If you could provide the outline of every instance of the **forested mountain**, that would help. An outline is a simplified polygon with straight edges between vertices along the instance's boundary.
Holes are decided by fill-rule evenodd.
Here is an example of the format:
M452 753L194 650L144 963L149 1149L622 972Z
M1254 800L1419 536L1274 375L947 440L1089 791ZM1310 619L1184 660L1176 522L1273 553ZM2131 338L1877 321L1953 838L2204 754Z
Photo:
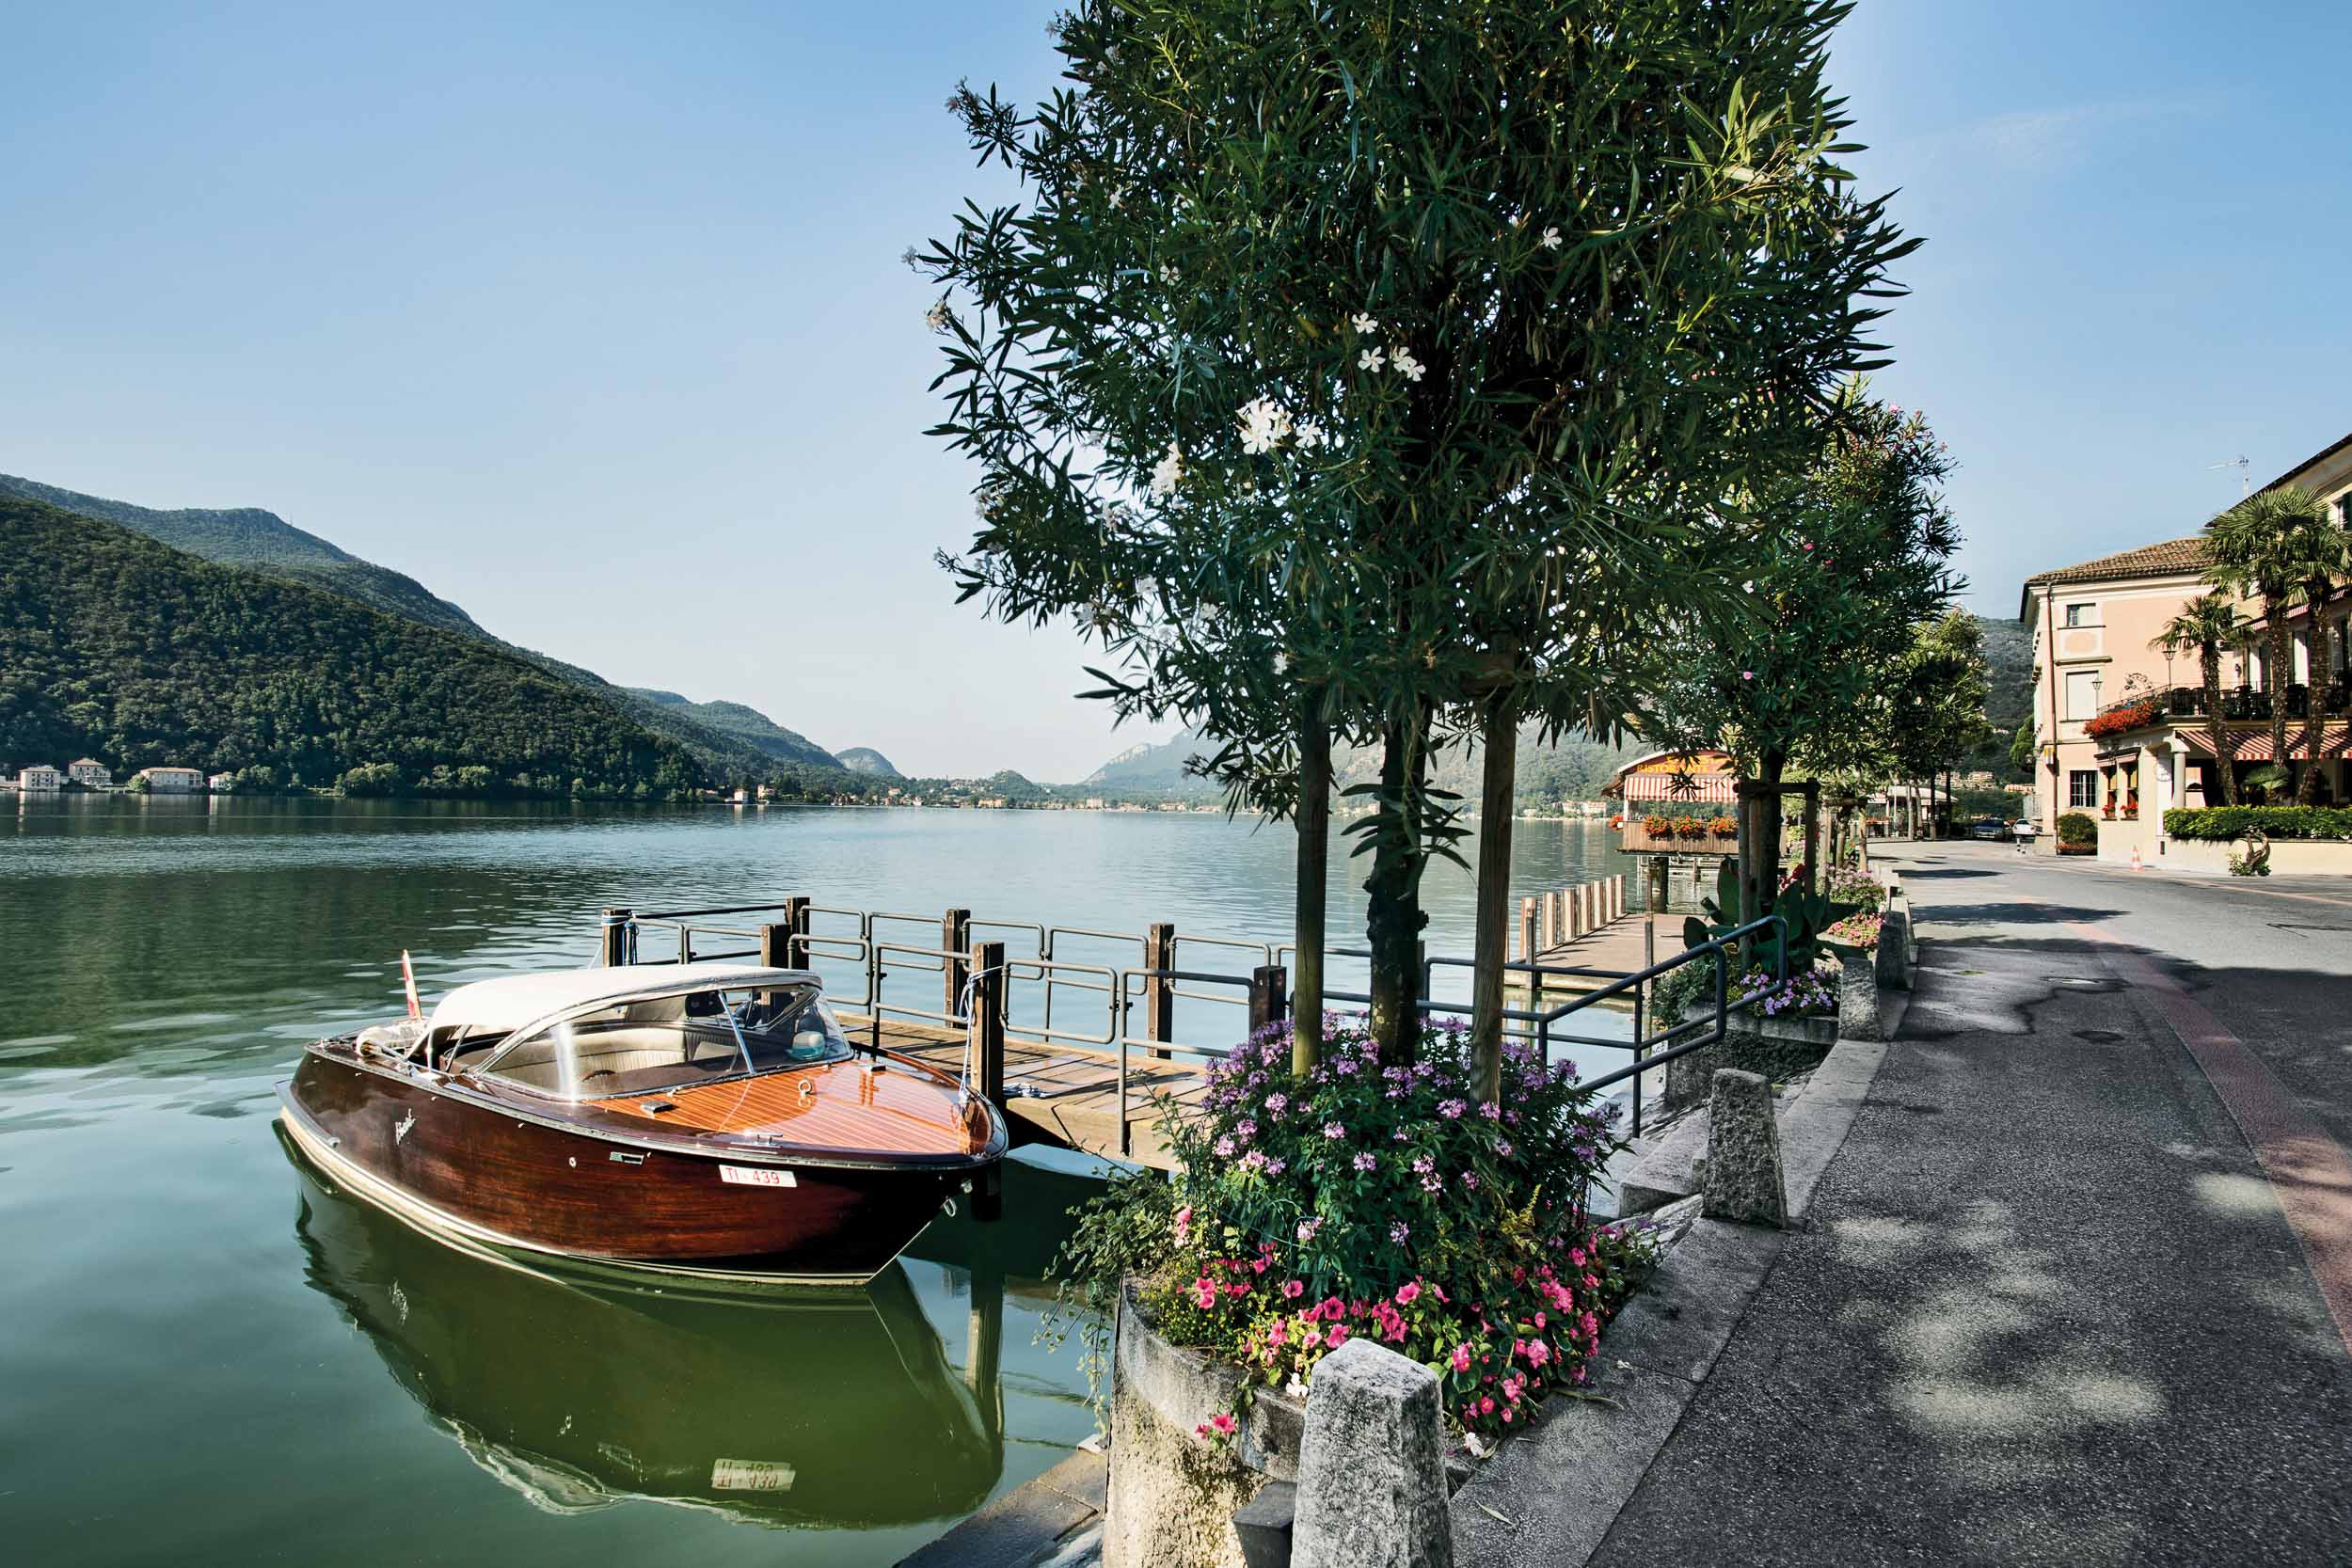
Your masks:
M1985 768L2006 776L2009 769L2008 753L2014 732L2030 716L2034 683L2031 628L2014 619L1979 616L1988 676L1987 716L1996 734L1996 739L1970 761L1969 766Z
M593 695L478 636L433 626L263 571L210 564L110 522L6 496L0 508L0 763L57 762L90 753L123 770L165 763L246 773L254 784L342 784L359 793L533 794L658 799L703 782L692 757Z
M455 605L437 597L413 579L357 557L260 509L151 509L9 476L0 476L0 494L41 501L79 515L110 521L217 564L247 567L326 590L428 626L463 633L521 658L615 706L622 718L684 748L714 781L757 780L790 784L806 790L825 784L851 784L832 754L742 704L694 703L676 693L622 688L583 668L506 642L485 629Z
M749 705L725 701L693 702L678 693L650 689L623 688L630 695L720 734L739 739L769 757L810 767L834 769L847 765L797 732L783 727Z
M1528 809L1562 800L1595 798L1616 767L1645 750L1636 746L1613 746L1572 737L1548 746L1539 743L1533 727L1522 733L1518 760L1517 798ZM1185 759L1195 754L1215 754L1216 743L1187 732L1164 742L1145 742L1119 753L1085 780L1083 786L1116 793L1213 797L1218 792L1213 784L1184 772ZM1482 752L1474 746L1441 749L1432 761L1431 784L1473 800L1481 793ZM1335 784L1343 788L1377 780L1381 756L1376 746L1335 746L1333 761Z
M425 624L486 638L487 634L458 606L437 597L411 578L348 554L326 540L290 525L271 512L254 508L156 510L64 489L16 476L0 475L0 495L43 502L68 512L101 518L217 564L246 567L345 595L380 610Z
M872 748L853 747L834 754L840 765L854 772L881 778L896 780L904 777L886 756Z

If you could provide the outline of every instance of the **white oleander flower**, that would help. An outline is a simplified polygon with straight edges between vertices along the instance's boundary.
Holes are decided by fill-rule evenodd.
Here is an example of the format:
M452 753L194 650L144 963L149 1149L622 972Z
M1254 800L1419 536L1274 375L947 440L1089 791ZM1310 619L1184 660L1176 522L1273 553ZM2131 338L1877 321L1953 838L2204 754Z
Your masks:
M1108 206L1115 211L1123 209L1125 199L1123 187L1113 189L1108 199Z
M930 329L935 332L944 332L947 327L951 319L949 309L946 301L942 300L933 304L926 313L925 320Z
M1540 243L1543 247L1549 250L1558 250L1563 246L1564 241L1561 230L1555 226L1547 228L1540 239Z
M1298 422L1295 427L1295 442L1300 449L1319 448L1327 444L1329 437L1322 426L1315 420L1309 420Z
M1359 369L1376 372L1384 367L1385 357L1382 350L1376 347L1364 350L1359 356Z
M1378 322L1367 313L1359 312L1351 318L1351 325L1356 332L1361 335L1369 335L1378 330Z
M1177 283L1180 276L1177 269L1171 264L1163 264L1159 269L1159 277L1163 285L1173 288Z
M1182 480L1184 470L1179 444L1171 441L1163 456L1153 469L1150 486L1151 493L1155 497L1165 498L1173 495Z
M1272 451L1292 430L1291 416L1269 398L1262 396L1242 407L1238 414L1245 453L1255 455Z
M1391 358L1393 369L1412 382L1418 383L1425 373L1426 367L1414 358L1407 348L1400 346L1391 351Z

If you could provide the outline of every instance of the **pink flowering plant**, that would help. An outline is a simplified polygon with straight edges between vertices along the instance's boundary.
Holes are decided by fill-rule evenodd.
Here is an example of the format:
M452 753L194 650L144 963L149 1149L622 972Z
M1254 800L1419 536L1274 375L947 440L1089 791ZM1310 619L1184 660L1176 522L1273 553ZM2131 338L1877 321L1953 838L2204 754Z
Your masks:
M1565 1063L1549 1070L1521 1047L1505 1045L1501 1100L1484 1103L1471 1097L1466 1032L1457 1024L1427 1024L1411 1068L1383 1068L1359 1018L1330 1018L1324 1058L1303 1081L1292 1073L1287 1026L1263 1030L1216 1069L1197 1114L1168 1123L1180 1167L1167 1259L1148 1282L1144 1300L1164 1335L1233 1356L1264 1386L1303 1387L1322 1355L1355 1337L1369 1337L1438 1370L1450 1414L1463 1430L1493 1435L1522 1422L1545 1393L1582 1383L1602 1325L1645 1273L1652 1254L1640 1227L1593 1226L1584 1196L1617 1140Z
M1747 1010L1757 1018L1835 1017L1838 1010L1841 976L1839 969L1834 965L1802 970L1776 983L1766 970L1755 968L1740 978L1732 994L1755 996Z
M1883 916L1870 912L1856 912L1834 923L1823 930L1822 939L1827 942L1853 948L1866 953L1874 953L1878 945Z

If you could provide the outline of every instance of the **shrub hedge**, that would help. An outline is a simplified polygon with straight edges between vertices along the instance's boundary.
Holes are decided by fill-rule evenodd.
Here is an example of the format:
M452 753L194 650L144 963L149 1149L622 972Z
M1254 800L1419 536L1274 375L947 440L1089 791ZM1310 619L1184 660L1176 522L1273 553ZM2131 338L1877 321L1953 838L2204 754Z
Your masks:
M2168 809L2163 819L2166 832L2174 838L2231 842L2257 831L2275 839L2352 839L2352 808L2287 806L2224 806L2220 807Z
M2057 838L2061 845L2071 846L2096 845L2098 833L2096 821L2086 814L2079 812L2070 812L2058 816L2056 825Z

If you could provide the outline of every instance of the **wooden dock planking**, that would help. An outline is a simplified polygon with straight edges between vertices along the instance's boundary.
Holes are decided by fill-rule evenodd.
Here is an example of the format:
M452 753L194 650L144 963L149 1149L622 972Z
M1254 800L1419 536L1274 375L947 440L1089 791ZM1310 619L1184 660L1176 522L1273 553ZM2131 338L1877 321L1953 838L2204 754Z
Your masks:
M1536 960L1546 965L1572 966L1604 972L1586 975L1543 975L1542 990L1565 996L1592 991L1682 950L1680 916L1629 912L1607 924L1539 953ZM1527 991L1531 977L1523 972L1507 972L1507 984L1511 990ZM1654 947L1645 944L1645 929L1654 926Z
M1183 1104L1196 1100L1207 1089L1206 1062L1192 1058L1161 1059L1131 1047L1128 1061L1128 1153L1120 1153L1117 1053L1107 1049L1037 1039L1007 1027L1004 1074L1008 1089L1035 1085L1043 1095L1010 1095L1005 1107L1016 1143L1044 1141L1108 1159L1120 1159L1164 1170L1172 1168L1173 1160L1158 1130L1157 1094L1168 1094ZM961 1068L965 1048L963 1031L943 1026L886 1018L882 1021L882 1045L952 1074ZM862 1044L874 1037L871 1018L845 1012L838 1017L850 1038Z

